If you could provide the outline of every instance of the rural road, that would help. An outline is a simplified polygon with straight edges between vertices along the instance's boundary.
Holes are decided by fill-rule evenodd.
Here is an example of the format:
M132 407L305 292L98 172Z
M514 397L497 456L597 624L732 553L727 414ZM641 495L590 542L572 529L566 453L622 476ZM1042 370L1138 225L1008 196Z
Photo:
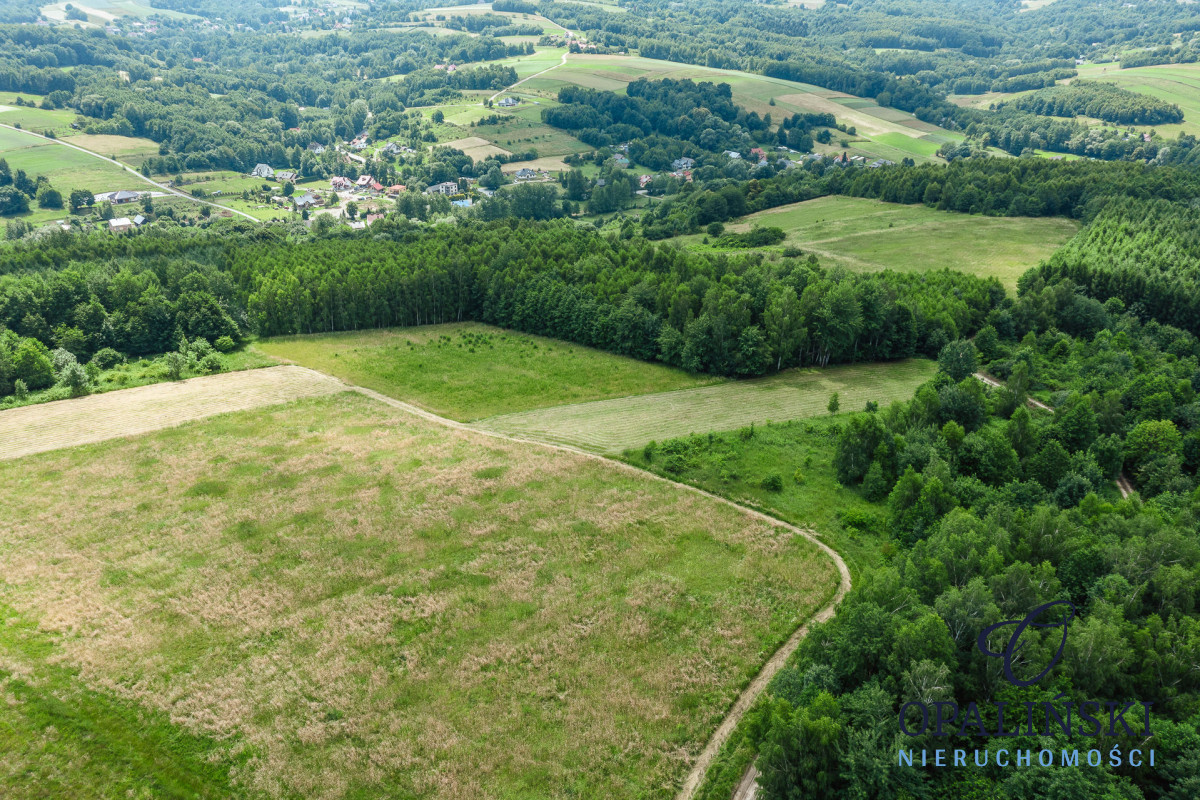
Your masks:
M148 183L164 192L189 200L196 203L231 212L255 222L260 222L257 218L239 210L197 198L152 180L126 164L82 147L59 139L47 137L32 131L6 124L0 123L0 127L28 135L47 142L64 146L115 165L121 168L144 182Z
M702 489L660 476L634 466L570 446L517 437L477 428L433 413L413 405L300 366L286 365L218 374L30 406L0 412L0 442L12 439L11 446L0 449L0 459L158 430L216 414L348 390L441 425L500 440L534 445L586 458L723 503L751 517L809 540L832 560L839 574L839 584L831 599L799 628L774 652L728 710L691 768L675 800L692 800L712 762L747 711L768 686L814 624L829 620L851 587L851 574L841 555L811 532Z
M499 97L507 92L509 92L527 81L545 74L566 64L570 50L568 49L562 55L559 63L551 66L534 74L530 75L499 91L488 98L488 102L493 102ZM572 32L564 27L563 29L568 35ZM552 21L546 20L552 24L557 25L559 24Z

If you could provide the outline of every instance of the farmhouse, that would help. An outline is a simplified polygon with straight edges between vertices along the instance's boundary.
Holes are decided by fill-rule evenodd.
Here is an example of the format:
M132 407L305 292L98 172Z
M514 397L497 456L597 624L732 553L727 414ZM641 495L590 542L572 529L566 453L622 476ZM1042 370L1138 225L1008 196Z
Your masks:
M884 166L889 166L894 165L895 162L885 159L878 159L870 164L868 168L878 168Z
M288 181L295 182L299 177L298 173L291 171L284 171L276 174L276 178L281 181Z
M270 179L274 178L274 170L268 165L264 163L258 163L250 173L251 177L256 177L264 179Z
M687 157L676 158L672 163L672 168L676 171L686 170L694 168L695 164L695 159Z
M402 151L400 146L393 142L388 142L381 148L380 153L391 156L399 155Z
M451 181L446 181L428 187L425 191L426 194L433 194L452 195L459 192L459 188L457 182Z
M406 186L401 184L398 184L387 187L386 192L387 196L397 196L406 191Z
M110 219L108 222L109 231L114 233L128 231L132 226L132 221L126 217Z
M331 179L331 188L335 191L343 191L351 189L354 184L348 177L336 176Z
M310 142L307 146L308 151L319 155L325 151L325 146L317 142Z
M108 202L114 205L119 205L137 201L142 197L142 193L125 190L98 194L94 196L94 203Z
M618 153L613 156L612 159L615 165L620 168L628 168L630 165L630 160L624 155Z
M520 100L514 97L506 96L499 101L497 105L504 108L513 107L519 104Z
M360 175L355 184L355 186L361 188L366 188L371 184L373 180L372 176L368 175Z
M318 207L322 204L320 197L310 192L306 193L294 199L295 208L301 210Z
M521 181L527 181L535 179L537 177L537 173L532 168L522 168L516 171L515 176L516 180Z

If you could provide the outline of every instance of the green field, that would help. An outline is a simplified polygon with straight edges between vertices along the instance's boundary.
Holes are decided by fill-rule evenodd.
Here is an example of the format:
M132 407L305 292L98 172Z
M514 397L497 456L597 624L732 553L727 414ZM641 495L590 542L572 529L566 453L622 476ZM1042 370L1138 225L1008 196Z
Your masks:
M491 797L500 800L539 797L671 798L692 760L749 677L798 624L832 596L838 574L810 542L723 504L596 460L446 428L349 392L336 396L226 415L144 436L0 462L0 512L8 529L0 545L3 615L0 670L6 712L0 716L0 795L7 797Z
M32 178L44 174L65 199L73 189L82 188L97 193L122 189L146 190L150 187L143 181L114 164L43 138L0 127L0 157L6 160L12 170L22 169ZM34 203L26 218L33 223L66 217L67 209L41 210Z
M731 232L744 232L757 225L781 227L788 236L776 250L790 245L818 255L826 263L837 264L854 271L878 271L886 269L908 272L947 268L986 277L995 277L1008 288L1014 288L1018 278L1064 243L1079 229L1076 222L1060 218L1020 218L976 216L936 210L920 205L908 206L867 199L831 196L760 212L725 227ZM701 234L680 239L697 249L714 249L703 244Z
M563 404L707 385L721 380L555 340L508 331L476 323L463 323L395 329L273 338L259 342L258 347L267 354L306 366L462 421Z
M24 93L0 92L0 124L16 126L39 133L50 131L60 137L69 135L73 132L69 125L78 117L73 110L43 109L28 105L16 106L14 101L19 97L27 104L41 104L42 96Z
M771 113L774 118L793 112L833 114L838 122L855 128L861 150L872 156L898 161L906 155L921 161L935 160L934 153L945 141L961 141L963 136L921 121L906 112L879 106L872 101L811 85L744 72L711 68L631 56L572 54L566 64L521 85L520 91L553 97L563 85L571 84L619 92L635 79L687 78L729 83L736 104L763 114ZM835 139L842 135L835 131Z
M489 418L477 423L480 428L612 454L644 445L649 441L733 429L766 422L809 418L825 414L831 394L838 392L842 409L861 410L870 399L881 404L910 399L917 386L931 377L936 368L932 361L914 359L896 362L864 364L816 369L793 369L768 377L709 386L547 408Z
M1087 64L1078 69L1081 78L1110 82L1128 90L1145 94L1178 105L1185 115L1183 123L1154 126L1154 130L1169 137L1174 137L1181 133L1200 135L1200 64L1195 63L1140 67L1122 70L1111 64Z

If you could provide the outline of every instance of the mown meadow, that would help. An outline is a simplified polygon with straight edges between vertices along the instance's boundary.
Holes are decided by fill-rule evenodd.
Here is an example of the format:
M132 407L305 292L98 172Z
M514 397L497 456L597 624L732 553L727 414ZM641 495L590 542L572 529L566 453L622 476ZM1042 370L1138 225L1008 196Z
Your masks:
M351 393L223 416L149 435L0 462L0 515L15 522L0 547L7 623L0 639L6 708L0 738L18 744L5 750L0 787L7 796L34 775L98 796L231 796L523 798L541 795L670 798L711 731L767 655L833 594L838 574L812 543L723 504L593 459L440 426ZM60 695L69 708L50 708Z

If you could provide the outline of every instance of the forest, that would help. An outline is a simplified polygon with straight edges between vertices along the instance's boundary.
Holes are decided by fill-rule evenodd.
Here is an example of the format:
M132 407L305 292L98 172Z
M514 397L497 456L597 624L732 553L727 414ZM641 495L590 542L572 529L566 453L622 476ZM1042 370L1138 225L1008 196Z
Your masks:
M796 661L778 675L745 729L757 750L763 797L783 799L796 793L879 798L939 798L952 796L1190 798L1200 791L1199 623L1195 614L1200 577L1200 550L1194 538L1200 458L1200 343L1186 332L1129 314L1119 300L1083 300L1069 282L1046 285L1039 280L1026 285L1019 299L970 340L948 344L939 357L939 374L909 402L852 416L835 429L837 477L880 509L855 523L892 531L895 548L882 566L853 589L833 620L802 641ZM1051 678L1021 689L1009 684L976 644L978 631L1052 601L1068 601L1075 610L1062 662ZM905 703L945 703L951 732L959 730L959 710L985 700L1035 708L1001 742L936 737L934 726L912 737L902 732L896 711ZM1058 723L1074 711L1076 730L1086 724L1080 714L1109 702L1154 702L1149 738L1139 725L1069 737ZM990 749L982 769L896 769L898 750L965 746ZM1103 767L1079 769L1038 767L1038 753L1090 748L1104 748ZM1021 677L1033 674L1060 643L1049 630L1022 640ZM1032 767L1004 770L995 760L1002 746L1011 754L1033 751ZM1131 477L1142 498L1113 498L1110 481L1123 473ZM1138 770L1128 759L1141 747L1157 747L1156 768ZM1026 401L1033 391L1052 392L1053 412L1031 408ZM1005 379L991 390L969 375L979 367Z
M1011 108L1036 114L1060 117L1087 116L1122 125L1156 125L1182 122L1183 113L1178 106L1146 95L1129 91L1108 83L1076 80L1069 84L1040 90L1000 104L999 108Z

